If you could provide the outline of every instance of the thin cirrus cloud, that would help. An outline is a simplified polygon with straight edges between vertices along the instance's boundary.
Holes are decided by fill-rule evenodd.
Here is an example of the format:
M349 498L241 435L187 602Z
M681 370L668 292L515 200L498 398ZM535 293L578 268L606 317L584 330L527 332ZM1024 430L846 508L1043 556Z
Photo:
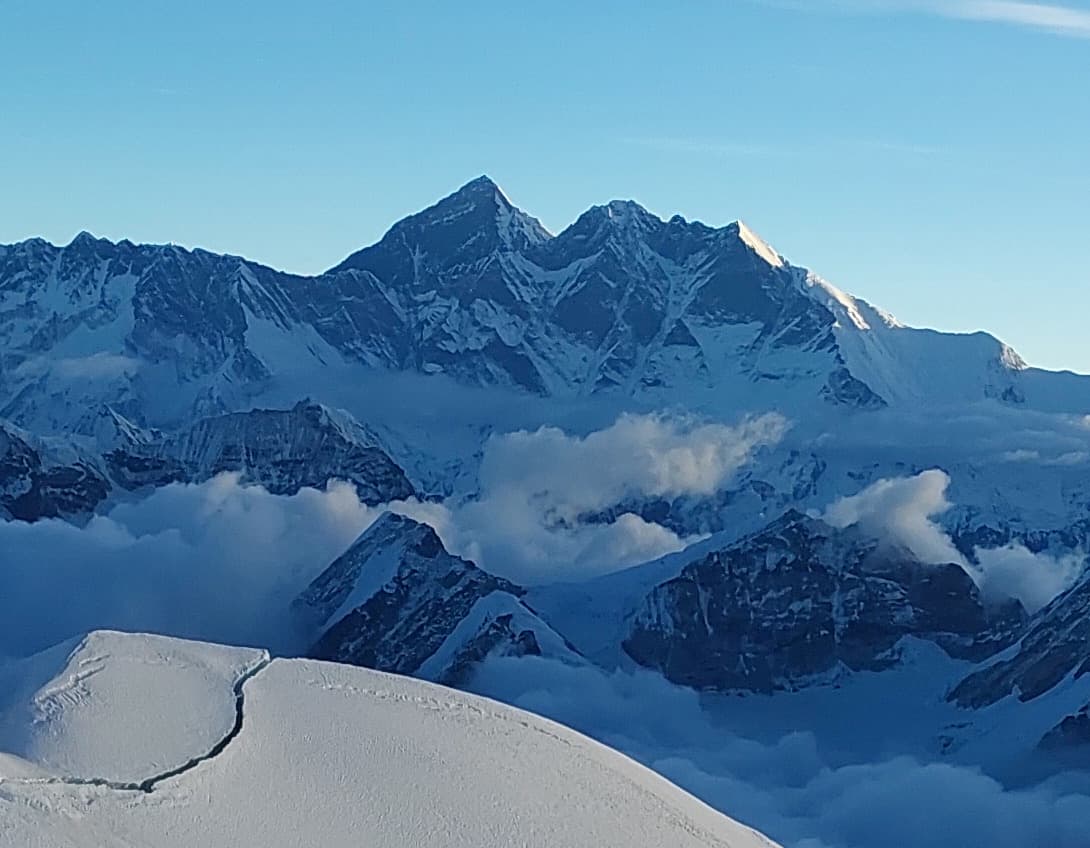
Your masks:
M1023 0L808 0L804 3L793 0L760 0L766 5L809 11L818 10L866 13L899 12L916 12L960 20L1005 24L1077 38L1090 38L1090 8L1049 3L1027 2Z
M1021 2L1010 0L965 0L961 2L952 2L941 4L928 4L933 11L939 11L947 17L1012 24L1077 37L1090 38L1090 10L1061 5Z

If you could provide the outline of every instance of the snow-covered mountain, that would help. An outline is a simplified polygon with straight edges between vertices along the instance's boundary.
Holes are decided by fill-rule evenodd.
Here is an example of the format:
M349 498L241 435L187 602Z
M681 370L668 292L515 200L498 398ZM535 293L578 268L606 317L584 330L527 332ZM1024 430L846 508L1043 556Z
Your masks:
M269 609L308 662L290 663L209 649L186 667L195 695L220 710L223 675L258 689L277 668L293 679L275 694L306 710L300 692L318 679L348 690L379 678L310 662L331 660L473 689L509 663L577 675L627 675L730 702L729 722L757 703L804 731L814 708L864 715L897 692L916 712L891 722L881 743L896 751L909 737L932 757L994 770L1090 768L1090 647L1085 560L1090 538L1090 377L1032 369L996 338L913 329L786 260L740 222L717 229L676 216L665 222L630 201L594 207L558 235L551 234L483 177L392 227L383 239L315 278L284 274L237 257L81 236L62 248L37 240L0 248L0 515L17 533L94 531L96 546L158 543L187 526L110 518L169 484L201 484L226 471L268 490L266 502L347 479L336 545L293 574L291 609ZM106 767L95 744L73 749L63 731L22 738L19 761L0 759L13 776L91 775L103 797L181 764L186 733L138 769L124 758ZM105 682L119 668L82 648L58 696L29 670L46 730L54 709L81 729L85 673ZM50 569L57 550L29 535L15 567ZM231 730L194 707L205 750ZM160 669L137 658L149 681L174 674L169 643ZM838 731L826 736L844 750L853 740ZM265 555L253 570L276 570Z
M315 579L293 605L312 644L307 654L315 658L355 664L447 683L463 683L475 664L490 656L548 656L578 663L578 652L522 602L525 589L481 570L474 563L449 554L432 527L390 512L373 524L348 550Z
M897 644L908 635L934 642L956 658L984 659L1015 640L1027 616L1017 601L987 606L969 574L959 564L933 565L921 563L908 551L885 546L853 527L837 531L820 521L790 511L764 530L715 551L701 552L674 577L654 587L632 613L623 646L627 654L641 664L661 670L668 679L701 689L768 691L798 686L840 670L881 670L898 664Z
M0 421L0 515L30 521L45 517L67 517L87 515L108 496L111 485L97 462L63 441L39 439L7 422Z
M972 672L950 692L949 701L967 709L981 709L1008 699L1027 704L1040 700L1058 702L1050 709L1059 711L1055 725L1040 742L1046 748L1085 755L1085 748L1090 742L1090 680L1084 676L1090 674L1090 578L1086 578L1059 596L1037 616L1016 645L979 669Z
M302 385L321 386L330 369L377 369L447 375L468 385L509 387L557 397L603 393L674 403L707 392L749 407L755 395L797 405L820 401L852 409L969 402L990 398L1022 408L1075 412L1090 407L1090 379L1029 369L1014 352L987 334L960 336L912 329L785 260L739 222L719 229L676 217L664 222L631 201L592 208L555 237L510 204L496 185L483 176L421 213L395 224L382 240L315 278L287 275L237 257L165 246L113 243L82 234L64 248L36 240L0 247L0 416L38 433L94 429L93 411L105 403L139 425L175 427L196 416L244 409L269 392Z
M718 813L631 760L554 723L492 701L425 683L346 666L302 660L272 660L258 652L158 637L101 632L0 669L5 685L0 691L0 847L93 848L128 845L337 846L470 846L486 848L516 845L774 848L772 842Z
M240 472L248 482L259 483L275 494L291 494L306 486L319 488L334 477L352 482L364 503L377 504L412 496L415 492L404 472L390 457L380 437L347 414L304 399L288 410L259 409L204 418L176 432L134 435L134 428L111 410L104 411L118 437L109 440L105 458L111 477L126 489L159 485L168 480L203 481L225 471Z
M707 692L767 695L836 686L860 672L900 674L927 642L939 649L935 675L951 678L944 698L954 711L930 730L936 751L968 733L1000 735L1003 727L1022 726L1024 717L1016 706L1046 696L1034 709L1031 722L1038 736L1019 742L1027 754L1057 752L1059 761L1085 764L1085 719L1090 703L1090 643L1086 635L1088 583L1085 579L1032 617L1014 598L987 599L961 563L924 564L910 551L851 527L841 529L791 510L758 532L731 542L716 536L665 559L589 581L530 588L519 587L447 552L433 529L401 515L386 514L316 579L292 606L307 635L308 655L458 685L469 684L482 663L505 657L542 657L576 667L594 665L607 670L637 663L680 685ZM987 710L1003 701L999 721Z
M413 496L415 492L404 471L390 458L379 437L347 414L304 399L288 410L259 409L202 418L174 432L140 428L109 407L100 407L91 435L73 438L36 437L0 420L0 508L17 519L32 521L43 517L86 518L114 495L141 491L178 482L198 483L224 472L238 472L247 483L258 484L276 494L291 494L304 487L321 488L332 478L351 481L363 503L378 504Z

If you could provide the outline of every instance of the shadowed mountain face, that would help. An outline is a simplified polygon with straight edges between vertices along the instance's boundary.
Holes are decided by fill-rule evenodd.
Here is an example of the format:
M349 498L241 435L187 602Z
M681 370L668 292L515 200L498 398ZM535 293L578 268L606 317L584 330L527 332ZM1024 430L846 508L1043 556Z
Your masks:
M1090 674L1090 579L1086 578L1057 598L1037 615L1014 649L982 668L971 673L950 692L949 700L966 709L979 709L988 707L1008 697L1015 697L1023 703L1031 703L1048 694L1074 688L1085 675ZM1053 730L1041 740L1045 747L1090 746L1090 702L1061 719ZM1083 748L1084 757L1090 749Z
M757 389L801 404L819 401L850 409L875 409L891 404L995 398L1005 403L1051 408L1090 398L1090 381L1035 372L989 335L953 336L906 328L864 302L847 296L804 269L792 266L740 223L716 229L676 216L665 222L632 202L616 201L589 210L556 237L509 203L495 184L482 176L430 208L395 224L381 240L316 278L284 274L235 256L102 240L83 233L64 248L37 239L0 248L0 416L37 432L89 431L89 411L105 403L139 424L172 427L193 417L245 408L293 374L303 384L335 367L442 373L468 385L508 387L541 395L569 396L608 392L669 402L706 390L744 400Z
M905 551L891 550L852 529L836 530L818 520L791 512L758 533L693 560L675 577L655 587L635 610L623 648L636 662L656 668L673 681L701 689L771 691L805 685L840 669L879 671L898 664L897 644L904 636L913 636L935 642L953 657L977 660L990 656L1016 639L1027 616L1017 601L994 608L985 605L974 582L960 565L923 565Z
M107 406L100 409L94 423L94 436L72 442L58 438L39 439L0 420L0 508L17 520L34 521L44 518L84 519L102 505L114 490L121 492L145 491L173 483L200 483L224 472L238 473L246 483L261 485L274 494L294 494L304 487L323 488L331 478L352 482L362 503L375 505L414 496L415 490L403 471L391 458L376 435L346 414L304 399L288 410L254 410L198 419L190 425L170 433L138 427Z
M311 635L310 656L452 683L465 682L475 665L489 656L548 656L570 662L582 662L576 651L521 601L525 589L480 569L472 562L449 554L432 528L403 516L388 513L368 529L349 549L314 580L292 605L302 631Z

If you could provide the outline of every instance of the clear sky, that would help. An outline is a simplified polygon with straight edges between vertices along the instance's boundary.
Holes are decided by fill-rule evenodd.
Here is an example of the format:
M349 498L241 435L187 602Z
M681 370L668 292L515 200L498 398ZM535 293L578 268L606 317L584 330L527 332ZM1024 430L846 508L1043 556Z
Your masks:
M369 2L159 2L155 0L0 0L0 243L37 235L64 244L83 228L108 238L174 243L236 253L283 269L316 273L381 236L389 225L484 172L493 177L513 200L556 232L592 204L631 197L664 217L676 212L717 226L741 217L784 255L914 324L952 330L988 329L1015 346L1032 364L1090 372L1090 1L1059 5L998 0L718 0L703 2Z

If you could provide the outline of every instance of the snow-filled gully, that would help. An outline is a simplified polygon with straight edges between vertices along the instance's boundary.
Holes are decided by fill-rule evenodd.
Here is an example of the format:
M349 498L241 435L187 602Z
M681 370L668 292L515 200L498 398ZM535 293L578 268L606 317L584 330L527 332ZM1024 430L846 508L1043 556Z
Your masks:
M235 720L230 730L205 753L190 759L181 765L149 777L139 782L127 782L92 777L84 778L63 776L40 778L0 779L0 784L6 782L22 784L56 784L76 786L97 786L119 791L139 792L149 794L162 782L181 775L220 755L240 733L244 723L245 684L271 664L272 658L266 653L264 657L238 677L232 688L235 698Z

